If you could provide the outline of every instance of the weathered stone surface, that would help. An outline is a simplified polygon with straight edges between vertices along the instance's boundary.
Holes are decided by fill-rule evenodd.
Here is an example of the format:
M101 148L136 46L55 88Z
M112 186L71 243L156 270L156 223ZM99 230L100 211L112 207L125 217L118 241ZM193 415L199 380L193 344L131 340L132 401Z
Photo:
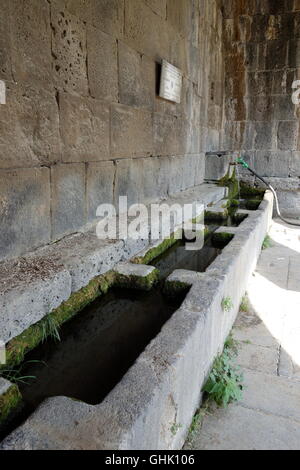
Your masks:
M167 0L145 0L147 5L156 13L165 19L166 18L166 14Z
M96 213L97 209L100 204L113 204L113 195L115 172L115 166L113 162L101 162L99 163L89 163L87 167L87 213L88 221L93 221L96 217Z
M38 88L24 87L10 83L6 83L6 105L1 105L0 122L1 127L0 142L0 168L14 168L43 165L47 165L59 161L61 157L60 152L58 107L54 96L46 91Z
M143 200L143 186L144 188L143 179L143 159L127 159L123 160L118 160L116 163L115 197L115 204L118 204L118 200L120 196L127 196L128 200L128 207L133 204L141 203Z
M269 122L259 121L255 123L254 138L254 148L257 150L270 150L275 148L275 135L274 122Z
M149 57L159 59L163 57L168 58L169 52L169 43L168 38L169 32L163 19L152 11L145 3L138 0L125 0L125 31L124 35L127 43L129 43L136 51L143 53Z
M50 259L44 260L36 256L24 258L20 261L8 261L0 264L1 269L0 310L0 338L5 343L19 335L33 324L37 322L44 316L60 305L63 301L68 299L71 294L71 278L69 272L61 265Z
M281 150L296 150L299 132L299 122L295 121L282 121L284 122L279 122L278 127L277 140L278 138L278 148Z
M77 93L84 95L88 95L88 88L87 71L86 28L84 23L79 19L72 15L61 6L60 2L56 0L51 2L52 51L54 80L57 86L61 89Z
M117 38L122 37L123 33L124 13L124 0L89 0L87 3L86 0L65 0L67 9L74 15L77 16L82 20Z
M16 257L41 245L50 241L50 171L46 168L39 169L26 169L11 171L0 170L0 215L1 223L0 246L0 259L11 257Z
M109 128L110 116L109 106L102 102L94 99L87 98L83 98L60 92L59 97L60 123L60 129L62 141L62 160L65 162L89 162L105 160L109 160L110 156Z
M52 83L51 76L51 39L50 16L50 7L48 2L44 0L39 1L35 0L26 1L22 0L9 0L10 10L10 15L5 19L10 25L12 61L12 70L14 79L19 83L31 85L38 82L40 86L51 88Z
M111 148L112 156L115 158L143 157L151 154L153 150L153 128L152 113L141 109L135 109L125 106L116 105L112 107L111 128Z
M287 151L278 151L274 152L270 151L258 151L256 154L254 169L262 176L287 177L289 176L289 165L291 158L291 152Z
M11 55L10 28L10 24L8 20L9 16L9 10L10 0L2 0L1 5L0 31L0 79L11 80Z
M117 53L117 44L116 40L107 34L91 26L88 26L87 33L88 72L89 87L91 94L94 98L108 100L111 102L118 102L118 76Z
M54 241L69 233L74 232L81 228L86 222L85 198L85 164L63 164L55 166L51 170L51 180L52 198L51 205L52 227L52 237Z
M119 41L118 45L119 61L119 83L120 103L130 106L139 107L143 107L148 109L152 109L154 104L156 82L155 77L155 62L141 55L129 47L124 42Z

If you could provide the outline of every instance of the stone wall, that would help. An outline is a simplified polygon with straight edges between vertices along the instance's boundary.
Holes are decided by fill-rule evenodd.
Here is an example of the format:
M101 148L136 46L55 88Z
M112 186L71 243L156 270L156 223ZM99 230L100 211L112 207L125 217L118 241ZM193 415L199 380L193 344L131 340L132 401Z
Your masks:
M119 195L128 195L130 202L151 201L202 183L204 177L205 151L219 148L222 125L223 91L222 16L219 0L0 0L0 79L5 81L7 89L7 104L0 107L0 259L18 256L39 246L80 230L95 219L98 204L117 201ZM181 105L176 105L158 98L157 89L162 58L179 67L184 73Z
M226 124L224 130L223 146L227 149L240 151L248 163L261 175L272 177L272 183L279 189L280 199L286 214L300 215L300 194L299 190L300 162L300 137L299 128L300 106L295 106L292 101L292 82L300 79L300 0L223 0L224 26L226 93L225 104Z

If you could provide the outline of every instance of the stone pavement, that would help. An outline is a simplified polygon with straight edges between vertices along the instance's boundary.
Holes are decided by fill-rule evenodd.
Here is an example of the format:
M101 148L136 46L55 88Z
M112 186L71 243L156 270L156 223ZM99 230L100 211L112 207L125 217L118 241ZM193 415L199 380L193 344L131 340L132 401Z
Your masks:
M300 229L290 227L275 219L270 232L272 246L262 252L256 271L249 282L248 291L250 306L248 313L240 313L233 330L234 338L240 342L238 361L243 369L245 389L242 401L237 404L230 405L227 409L216 409L206 416L186 446L187 449L216 450L300 450Z

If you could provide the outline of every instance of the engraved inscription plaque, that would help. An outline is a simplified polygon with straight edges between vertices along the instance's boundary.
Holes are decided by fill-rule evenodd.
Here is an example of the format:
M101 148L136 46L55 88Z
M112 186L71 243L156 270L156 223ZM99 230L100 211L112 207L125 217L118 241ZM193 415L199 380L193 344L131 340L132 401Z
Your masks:
M160 92L159 96L164 99L178 103L182 102L181 101L182 79L182 73L179 69L167 62L167 61L163 60L162 65L161 79L160 86Z

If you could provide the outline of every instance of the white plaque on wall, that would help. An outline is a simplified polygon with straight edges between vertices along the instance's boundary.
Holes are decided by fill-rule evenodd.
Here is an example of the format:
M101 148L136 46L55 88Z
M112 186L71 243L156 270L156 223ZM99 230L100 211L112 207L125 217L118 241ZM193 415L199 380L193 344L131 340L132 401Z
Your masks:
M161 78L160 87L160 91L159 96L164 99L178 103L182 102L181 101L182 79L182 72L176 67L167 62L168 61L163 60L162 65Z

